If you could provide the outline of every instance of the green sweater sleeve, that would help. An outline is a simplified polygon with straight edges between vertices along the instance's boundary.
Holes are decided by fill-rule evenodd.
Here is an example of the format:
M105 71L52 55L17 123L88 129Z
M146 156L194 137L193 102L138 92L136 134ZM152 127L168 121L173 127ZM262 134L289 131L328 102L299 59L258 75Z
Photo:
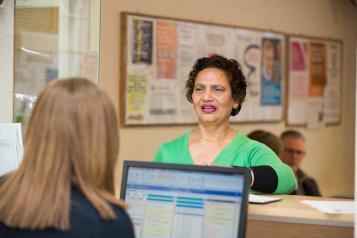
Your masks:
M291 168L287 165L283 163L271 149L264 145L260 143L255 143L249 155L250 167L253 166L267 165L272 167L276 173L278 177L278 184L277 188L273 194L289 194L296 189L296 181L295 176Z

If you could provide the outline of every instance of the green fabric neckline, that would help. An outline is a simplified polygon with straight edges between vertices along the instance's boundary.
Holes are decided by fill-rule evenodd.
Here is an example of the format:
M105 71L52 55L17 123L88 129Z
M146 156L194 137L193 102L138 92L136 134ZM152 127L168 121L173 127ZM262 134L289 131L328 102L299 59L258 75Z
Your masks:
M227 163L223 162L227 159L230 159L230 155L236 152L237 147L240 147L246 140L244 135L243 135L239 132L237 132L237 133L233 140L226 147L225 146L212 162L212 164L221 165ZM185 139L185 153L187 154L187 158L189 159L191 164L195 164L191 156L189 149L189 139L192 133L192 131L191 131L186 134Z

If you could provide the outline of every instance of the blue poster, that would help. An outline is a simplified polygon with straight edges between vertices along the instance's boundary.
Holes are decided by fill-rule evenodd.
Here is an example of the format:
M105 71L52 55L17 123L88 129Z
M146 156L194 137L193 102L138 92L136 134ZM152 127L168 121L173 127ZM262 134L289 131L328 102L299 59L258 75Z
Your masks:
M261 76L261 104L264 106L268 106L281 105L281 77L282 79L281 71L282 65L281 58L281 40L274 38L262 38Z

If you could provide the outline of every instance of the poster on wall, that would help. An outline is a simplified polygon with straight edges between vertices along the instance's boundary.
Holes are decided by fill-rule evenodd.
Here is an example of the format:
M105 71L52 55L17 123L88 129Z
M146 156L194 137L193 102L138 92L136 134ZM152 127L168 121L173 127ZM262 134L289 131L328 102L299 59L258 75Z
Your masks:
M246 77L247 85L247 95L239 116L234 119L237 121L276 121L281 119L282 113L283 91L284 83L285 41L284 36L280 34L266 33L249 30L238 29L236 32L236 58L240 62Z
M186 99L185 83L195 61L199 58L218 54L231 59L236 59L240 63L248 83L247 95L240 114L230 120L234 122L282 121L283 96L284 88L285 37L283 34L225 26L150 16L146 16L128 13L122 13L122 32L121 85L121 125L153 125L176 124L191 124L197 122L192 105Z
M133 21L132 30L133 34L132 63L135 64L144 63L151 64L152 62L152 46L153 38L152 40L153 34L153 22L151 21L139 19L134 19Z
M327 125L340 123L341 111L341 55L342 43L337 41L299 37L290 37L288 42L289 46L289 67L288 90L287 125L305 125L311 129L317 129Z

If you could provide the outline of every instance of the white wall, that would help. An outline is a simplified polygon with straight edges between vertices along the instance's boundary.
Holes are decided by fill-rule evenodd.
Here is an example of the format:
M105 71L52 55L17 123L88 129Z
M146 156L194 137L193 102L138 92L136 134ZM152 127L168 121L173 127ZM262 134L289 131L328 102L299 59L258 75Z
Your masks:
M356 174L357 170L357 154L355 149L355 199L357 196L357 178ZM357 227L357 203L355 203L355 227ZM355 148L357 148L357 141L356 139L357 135L357 129L355 126ZM356 48L356 83L357 81L357 46ZM357 109L355 112L355 124L356 126L357 118ZM357 105L357 91L356 89L355 99L356 107ZM354 229L355 233L354 237L357 237L357 229Z
M302 166L305 171L316 178L324 195L353 195L354 156L355 100L355 71L356 61L354 54L356 48L357 18L357 9L347 0L334 1L330 0L301 0L297 1L289 0L272 0L268 1L252 0L222 0L218 2L214 0L150 0L102 0L101 57L100 76L101 86L107 91L118 107L119 95L119 43L121 39L119 12L124 11L192 20L280 31L293 34L300 34L319 37L327 37L341 39L343 43L342 124L315 131L308 131L304 128L294 128L301 130L307 138L307 156ZM173 139L192 128L191 126L167 126L165 127L148 127L126 128L121 129L120 160L151 160L160 143ZM279 123L249 124L236 124L234 127L245 134L257 128L265 129L279 134L286 129L284 122ZM118 176L122 168L118 165Z
M8 123L12 122L13 112L13 60L14 24L14 0L5 0L0 7L0 123Z

